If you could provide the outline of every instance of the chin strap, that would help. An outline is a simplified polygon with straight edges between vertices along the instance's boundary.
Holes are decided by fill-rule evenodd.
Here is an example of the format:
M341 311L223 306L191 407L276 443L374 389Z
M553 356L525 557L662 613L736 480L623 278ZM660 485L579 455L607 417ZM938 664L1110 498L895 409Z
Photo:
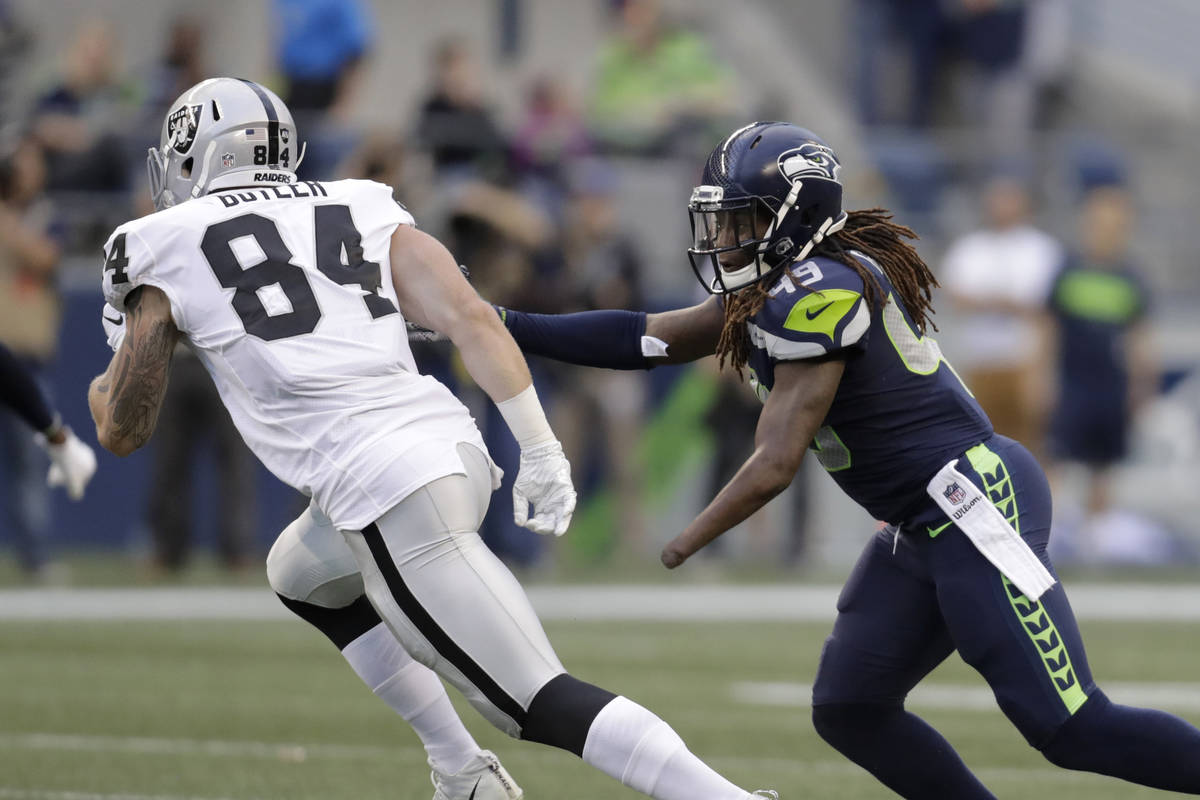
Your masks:
M210 140L201 161L201 170L194 183L190 195L194 198L202 195L205 191L212 158L215 152L218 143L214 140Z
M826 237L841 230L844 226L847 219L847 216L844 211L836 222L832 217L827 217L824 223L820 226L806 245L801 250L794 260L799 261L806 257L814 247L821 243Z

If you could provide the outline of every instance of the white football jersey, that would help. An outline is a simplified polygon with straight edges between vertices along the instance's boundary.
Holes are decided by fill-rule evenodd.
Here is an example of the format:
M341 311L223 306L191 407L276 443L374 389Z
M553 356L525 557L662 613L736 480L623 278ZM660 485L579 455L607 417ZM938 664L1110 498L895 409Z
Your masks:
M361 530L418 487L449 474L466 473L455 446L465 441L487 452L477 427L464 405L440 382L417 371L394 290L390 268L390 237L398 225L414 223L412 217L393 200L390 187L370 181L344 180L221 190L120 226L107 241L103 283L105 299L120 310L129 291L140 285L156 286L168 296L174 322L209 371L245 442L276 476L312 498L339 530Z

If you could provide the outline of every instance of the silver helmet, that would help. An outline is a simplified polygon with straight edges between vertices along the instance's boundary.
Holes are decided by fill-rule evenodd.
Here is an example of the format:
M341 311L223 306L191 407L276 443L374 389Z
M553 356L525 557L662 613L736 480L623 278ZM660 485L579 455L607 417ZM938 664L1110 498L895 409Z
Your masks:
M303 157L303 148L298 141L292 115L282 101L270 90L252 81L234 78L215 78L200 82L183 93L173 104L163 123L159 148L149 148L147 163L151 194L156 209L161 210L217 189L238 186L294 182L296 169Z

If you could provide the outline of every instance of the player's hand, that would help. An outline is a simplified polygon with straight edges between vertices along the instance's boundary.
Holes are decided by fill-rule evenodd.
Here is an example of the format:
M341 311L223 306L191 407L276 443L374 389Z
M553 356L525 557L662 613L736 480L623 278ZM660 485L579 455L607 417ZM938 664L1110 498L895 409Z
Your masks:
M39 433L36 440L46 450L52 462L47 477L47 482L50 487L63 486L72 500L80 500L84 494L85 487L96 471L97 464L95 453L67 427L64 442L55 444Z
M513 487L514 519L516 524L540 534L564 535L568 527L576 504L576 494L570 478L570 466L558 441L554 440L543 444L527 448L521 452L519 470ZM529 516L529 504L533 504L533 517Z
M705 532L694 523L665 545L660 556L661 563L668 569L673 569L681 565L689 558L718 536L722 531Z
M125 315L109 303L105 303L102 310L102 324L109 347L115 352L119 349L126 332Z
M660 559L663 565L669 569L673 569L681 565L688 558L690 554L686 554L677 547L674 541L665 546L661 552Z

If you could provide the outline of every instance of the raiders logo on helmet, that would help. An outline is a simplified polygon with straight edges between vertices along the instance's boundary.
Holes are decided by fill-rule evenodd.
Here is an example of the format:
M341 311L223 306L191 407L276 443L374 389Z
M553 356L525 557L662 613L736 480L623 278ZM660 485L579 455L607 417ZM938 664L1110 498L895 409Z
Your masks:
M806 176L817 177L837 181L841 166L831 148L810 141L799 147L783 152L778 159L779 169L787 180L792 181L799 177Z
M200 104L184 105L172 112L169 116L167 122L167 132L168 140L173 148L181 154L185 154L191 147L195 138L202 108Z

